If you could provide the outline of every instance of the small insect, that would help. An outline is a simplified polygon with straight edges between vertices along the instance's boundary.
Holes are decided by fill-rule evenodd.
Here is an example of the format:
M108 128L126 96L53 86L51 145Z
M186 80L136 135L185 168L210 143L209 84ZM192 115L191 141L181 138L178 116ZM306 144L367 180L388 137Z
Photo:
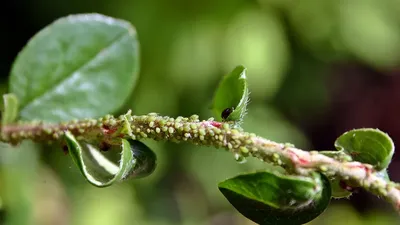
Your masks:
M231 108L227 108L223 110L221 114L221 118L224 120L226 120L233 111L233 107Z
M105 142L101 142L99 146L99 149L102 151L106 151L110 150L111 146L110 144L109 146L109 144Z
M68 155L69 151L68 146L67 145L63 145L62 148L65 155Z

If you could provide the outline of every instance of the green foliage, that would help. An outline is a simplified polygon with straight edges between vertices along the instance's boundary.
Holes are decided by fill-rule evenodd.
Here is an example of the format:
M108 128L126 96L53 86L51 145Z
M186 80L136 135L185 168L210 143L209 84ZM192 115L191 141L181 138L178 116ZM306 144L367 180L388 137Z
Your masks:
M118 165L107 158L99 152L99 147L94 144L82 141L80 142L69 132L65 132L65 140L72 158L86 179L92 184L99 187L104 187L112 185L113 183L122 181L129 177L138 178L144 177L150 174L154 171L156 164L156 156L147 146L140 142L136 141L129 141L122 138L120 148L122 152L120 156L119 165ZM115 151L118 149L111 149Z
M248 103L249 97L249 93L247 85L246 70L243 66L238 66L230 73L223 78L218 87L215 93L213 104L213 110L218 120L231 121L235 122L237 124L241 123L246 113L246 108Z
M382 170L388 167L394 153L394 144L391 138L385 133L377 129L371 129L357 129L349 131L341 135L335 142L335 146L339 151L343 151L347 153L352 156L353 160L373 165L377 170Z
M371 1L360 3L363 1L357 1L349 2L337 6L338 11L340 11L340 32L343 43L356 57L373 66L384 68L396 67L398 64L400 55L398 51L393 51L392 49L400 49L400 34L397 29L396 25L398 22L393 23L393 21L399 19L390 14L394 13L389 5L391 0L385 2L385 3L378 1ZM382 13L382 3L387 5L387 12ZM399 3L394 0L395 4Z
M4 108L2 112L1 124L5 125L8 124L9 124L15 121L18 115L18 110L19 104L18 99L15 95L10 93L11 94L7 94L3 95Z
M232 16L231 22L227 25L226 30L223 34L223 42L220 47L222 54L222 67L224 70L232 68L238 65L245 65L251 76L248 77L248 83L251 90L252 101L269 99L273 98L279 89L286 76L287 70L290 60L290 44L285 30L284 23L280 18L279 13L269 8L244 7L242 11Z
M265 171L240 175L222 182L219 184L219 188L224 195L235 208L246 217L259 224L265 225L274 224L302 224L310 221L322 213L328 207L331 197L331 190L329 180L323 175L319 174L315 174L311 177L305 177L285 175L277 172L270 172Z
M352 192L350 192L344 189L340 183L341 181L338 179L333 179L332 181L331 179L332 196L332 197L337 198L346 198L351 196L352 194Z
M343 198L350 197L352 193L344 189L340 183L341 181L338 179L334 178L331 180L332 196L332 197L337 198ZM319 153L325 155L329 157L334 158L339 161L345 162L353 160L352 159L352 157L344 152L345 151L319 151Z
M82 118L99 117L108 113L113 112L120 108L130 94L133 88L138 75L139 61L139 48L135 30L128 22L96 14L84 14L65 17L58 20L46 27L33 37L19 54L13 65L10 77L10 91L17 96L21 104L20 116L24 119L37 119L52 122L56 122Z
M128 97L135 85L139 69L139 46L134 28L128 22L96 14L83 14L62 18L45 28L32 38L18 56L12 68L10 79L10 91L15 94L4 95L4 103L5 107L2 118L2 125L13 122L18 117L30 120L38 119L47 122L53 122L90 117L98 117L115 111L121 107ZM275 171L264 171L240 175L219 183L219 189L232 205L246 217L259 224L301 224L311 221L322 213L329 205L331 197L348 197L351 193L342 188L338 179L328 180L325 175L312 172L308 177L290 175L278 172L285 169L280 167ZM123 126L113 134L113 143L92 141L66 131L64 140L74 162L88 182L98 187L105 187L129 178L140 178L148 176L155 170L157 157L146 145L138 141L121 139L120 135L133 137L130 125L125 116ZM360 129L347 132L337 139L335 146L340 151L325 151L321 153L341 161L354 160L374 165L384 179L389 179L386 170L394 153L394 144L388 135L378 130L370 129ZM249 97L246 70L243 66L238 66L229 74L224 77L215 93L212 107L217 119L232 124L237 127L241 124L246 113ZM277 44L284 34L277 19L272 15L274 22L270 27L279 32L270 43ZM14 206L13 210L29 211L32 207L28 203L22 201ZM275 74L282 74L286 53L280 57ZM19 186L24 185L22 180L9 180L15 175L6 174L6 181ZM273 132L277 132L272 123L263 122ZM243 32L247 44L251 36ZM258 57L258 65L263 65L263 57ZM258 88L264 92L263 84L259 81ZM277 49L286 49L286 42L281 45ZM230 54L236 58L246 54ZM257 45L253 45L252 51L257 52ZM259 35L258 41L262 42L263 35ZM22 105L18 116L19 100ZM255 126L260 124L258 120L254 120ZM157 87L165 87L161 81L162 85L153 85ZM230 45L235 41L226 41ZM259 30L258 26L251 31ZM279 82L271 81L273 85Z
M34 204L35 196L29 184L35 185L39 179L39 177L36 171L39 166L38 159L38 146L29 141L25 141L18 146L12 146L4 143L0 143L0 178L1 182L0 191L0 198L4 207L6 220L4 224L10 225L19 224L32 224L31 222L34 217ZM7 169L11 167L13 169Z

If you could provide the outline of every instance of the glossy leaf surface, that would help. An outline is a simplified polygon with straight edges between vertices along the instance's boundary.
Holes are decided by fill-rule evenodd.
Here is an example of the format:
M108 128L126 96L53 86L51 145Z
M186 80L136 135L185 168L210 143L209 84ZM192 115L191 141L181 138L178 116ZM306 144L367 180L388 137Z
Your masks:
M66 132L65 138L71 157L85 178L92 184L99 187L109 186L116 182L118 182L128 178L141 178L150 175L154 170L156 166L156 155L144 144L138 141L121 139L121 145L119 149L113 148L108 149L108 151L112 151L121 150L120 159L116 162L106 157L100 150L99 146L82 141L78 142L74 136L70 132Z
M308 177L291 176L280 174L276 172L264 172L259 172L240 175L222 182L219 185L219 189L233 206L243 215L256 223L265 225L280 224L302 224L312 220L322 213L329 204L331 197L331 189L329 181L324 175L318 174L314 174L314 178Z
M377 129L363 128L365 129L357 129L349 131L341 135L335 142L335 146L338 150L342 150L352 156L353 160L373 165L377 170L381 170L387 168L393 156L395 147L393 142L391 138L385 133Z
M217 89L214 96L213 110L217 119L227 121L232 121L240 123L243 119L245 115L249 97L249 92L247 84L246 72L246 68L242 66L237 66L230 74L224 76Z
M31 39L18 55L12 67L10 78L10 91L17 96L21 104L21 118L26 119L37 119L52 122L57 122L75 119L99 117L112 112L120 108L132 91L136 82L139 66L139 46L135 30L130 23L98 14L79 14L65 17L57 20L43 29Z

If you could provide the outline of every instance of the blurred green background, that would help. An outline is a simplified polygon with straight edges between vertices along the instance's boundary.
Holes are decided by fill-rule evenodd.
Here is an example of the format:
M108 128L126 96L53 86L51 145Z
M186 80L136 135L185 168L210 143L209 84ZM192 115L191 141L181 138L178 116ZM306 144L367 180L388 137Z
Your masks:
M335 138L350 128L375 127L387 131L396 143L400 143L400 36L400 0L218 0L193 1L189 0L95 0L78 1L74 0L23 0L17 1L5 0L0 7L0 58L1 92L6 92L8 75L13 60L31 36L57 18L75 13L96 12L130 21L137 29L141 46L141 76L132 97L117 114L132 109L135 114L154 112L171 116L199 114L202 119L212 116L210 109L213 92L222 76L239 64L247 66L251 98L249 112L244 124L245 129L275 141L290 142L301 148L325 150L332 149ZM249 160L244 164L238 164L230 153L211 148L145 141L158 154L158 167L153 175L145 179L130 181L102 189L94 188L86 182L69 157L64 155L61 149L46 147L40 148L27 142L15 149L0 145L0 224L75 225L137 225L242 225L253 224L235 211L218 191L217 182L245 171L249 171L265 166L255 160ZM400 219L388 203L362 191L348 200L335 200L325 213L310 225L353 224L387 225L399 224ZM400 181L399 153L396 153L389 170L392 180Z

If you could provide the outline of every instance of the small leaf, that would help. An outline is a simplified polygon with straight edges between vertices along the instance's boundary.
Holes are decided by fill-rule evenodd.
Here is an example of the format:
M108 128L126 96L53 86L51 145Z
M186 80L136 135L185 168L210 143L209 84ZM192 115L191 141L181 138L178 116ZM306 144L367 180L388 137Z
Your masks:
M381 170L387 168L391 160L394 153L394 144L391 138L385 133L377 129L364 128L366 129L357 129L349 131L341 135L335 142L335 146L338 150L342 150L352 156L353 160L373 165L377 170Z
M233 121L236 123L240 123L243 119L246 113L246 109L248 102L249 97L249 93L247 85L246 70L243 66L238 66L229 74L224 77L220 83L218 88L214 96L213 107L212 107L216 117L218 120L229 121Z
M351 196L352 194L353 193L346 190L341 187L340 180L338 179L333 179L335 180L331 180L332 196L332 197L337 198L347 198Z
M134 178L141 178L150 175L155 170L156 164L156 155L144 144L138 141L128 141L122 138L120 147L122 150L119 161L119 165L106 157L101 153L95 145L84 142L85 141L78 142L72 134L68 130L65 134L65 138L71 157L86 179L92 184L99 187L104 187L123 180L129 177ZM109 151L115 150L114 148Z
M315 173L313 177L305 177L285 175L274 172L259 172L240 175L222 182L219 185L219 189L233 206L246 217L255 222L262 225L283 224L302 224L312 220L322 213L327 207L330 202L331 196L331 189L329 181L324 175Z
M141 142L137 141L131 141L131 146L134 150L132 152L134 160L135 158L136 163L133 168L133 169L128 172L128 173L124 175L125 179L127 179L131 177L134 178L143 178L148 176L152 174L154 171L156 167L156 156L154 152L149 149L146 145Z
M123 115L123 119L124 121L121 127L116 131L115 132L112 136L113 137L127 136L132 137L134 136L132 132L132 129L129 121L127 116L132 112L130 110L127 114Z
M4 125L12 123L15 121L18 115L18 110L19 106L18 99L15 94L9 93L4 95L3 96L4 108L2 114L1 124Z
M332 197L337 198L347 198L351 196L353 192L346 191L348 190L343 189L339 179L334 178L329 181L331 181ZM342 162L348 162L352 161L352 157L342 150L339 151L335 150L329 150L325 151L319 151L319 153L324 155L335 159Z
M10 91L16 94L21 104L21 117L25 119L36 119L51 122L57 122L76 119L99 117L119 109L133 90L138 75L139 65L139 48L135 30L128 22L97 14L78 14L59 19L42 30L33 37L19 54L12 67L10 78Z

